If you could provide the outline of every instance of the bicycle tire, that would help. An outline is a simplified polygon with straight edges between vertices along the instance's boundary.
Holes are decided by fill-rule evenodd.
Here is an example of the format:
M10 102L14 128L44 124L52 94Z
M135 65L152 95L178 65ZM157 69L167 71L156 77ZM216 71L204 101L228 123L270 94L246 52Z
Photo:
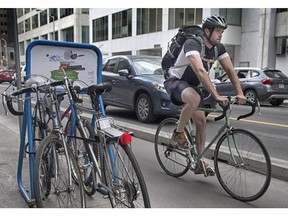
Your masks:
M245 202L253 201L259 198L265 193L269 186L271 179L271 163L269 155L264 145L255 135L248 131L241 129L233 129L228 133L229 137L227 140L227 132L222 136L217 143L214 155L214 162L216 175L221 185L228 194L238 200ZM235 143L237 143L239 153L236 152ZM229 150L228 141L231 142L230 147L231 151ZM236 164L233 161L232 156L233 154ZM239 154L243 159L243 161L240 159Z
M156 131L154 143L156 157L159 164L164 171L169 175L175 177L180 177L187 173L190 167L187 162L187 158L183 152L183 151L175 149L175 144L172 140L172 135L174 130L177 126L178 119L174 118L165 118L159 125Z
M150 200L144 177L142 173L139 165L136 159L129 146L120 144L117 142L110 142L107 146L106 150L103 156L103 174L104 180L106 184L110 191L108 194L112 208L151 208Z
M34 175L34 185L36 206L39 208L81 208L86 206L85 194L83 186L83 183L77 184L71 177L72 189L69 185L69 180L68 175L69 171L67 165L68 163L67 156L65 153L63 143L56 135L50 133L41 143L38 150L35 158ZM71 167L78 177L81 182L81 176L79 168L76 160L72 153L71 149L67 148L69 158L71 162ZM57 172L55 167L58 167ZM57 149L54 152L53 149Z
M88 145L92 145L92 148L97 161L99 158L99 146L96 141L92 143L87 138L95 139L96 137L93 127L89 121L81 118L77 121L82 121L84 128L85 132L82 131L78 122L76 125L75 132L71 138L69 143L67 142L68 146L72 149L72 151L76 157L81 173L84 186L85 193L89 196L94 195L96 191L96 187L94 186L93 173L93 169L90 158L91 157L90 153L88 149ZM70 117L66 125L65 134L67 138L70 131L71 123L71 119ZM77 179L75 175L73 175L75 181L77 182Z

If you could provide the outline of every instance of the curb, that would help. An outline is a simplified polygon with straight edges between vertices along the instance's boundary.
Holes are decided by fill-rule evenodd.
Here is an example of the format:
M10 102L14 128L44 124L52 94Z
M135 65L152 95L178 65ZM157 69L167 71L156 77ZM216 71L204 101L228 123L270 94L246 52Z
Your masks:
M133 124L122 122L116 121L117 125L121 127L125 128L130 131L133 132L135 137L154 143L154 141L156 130L145 127L139 126L137 126ZM272 173L272 177L275 178L286 181L288 181L288 161L283 160L276 158L274 158L270 157L271 161ZM214 149L211 149L212 152L209 155L213 155ZM208 152L207 151L207 156L208 154Z

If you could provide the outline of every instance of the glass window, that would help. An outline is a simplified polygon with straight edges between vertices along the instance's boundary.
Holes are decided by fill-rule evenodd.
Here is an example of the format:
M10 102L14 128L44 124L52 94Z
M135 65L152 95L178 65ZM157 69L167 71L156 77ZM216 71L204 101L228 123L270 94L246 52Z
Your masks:
M198 25L202 23L202 17L203 9L199 8L171 8L169 9L168 28L171 29L178 28L183 25Z
M21 17L22 15L23 17L23 8L17 8L17 18Z
M50 8L49 11L49 15L48 13L49 17L49 23L54 22L52 21L58 20L58 15L57 8Z
M130 9L128 10L123 11L113 14L112 17L112 37L113 39L131 36L132 34L132 9Z
M39 26L38 14L37 14L33 16L32 19L32 29L38 28Z
M24 22L23 21L19 23L18 24L18 32L21 33L19 34L24 33Z
M27 14L30 12L30 8L24 8L24 13Z
M25 20L25 32L32 30L31 29L31 27L30 18L29 18Z
M92 28L93 36L93 42L104 41L104 40L108 40L108 16L104 16L106 17L103 17L93 20L93 30Z
M82 14L89 14L89 8L82 8L81 11Z
M119 59L116 58L112 59L108 60L108 61L103 69L103 71L113 72L114 74L116 64L118 60Z
M60 18L62 18L70 15L73 14L73 8L61 8L60 11Z
M19 49L20 55L25 55L24 42L23 41L19 43Z
M40 26L46 25L47 23L47 10L43 10L45 11L40 12Z
M89 26L82 26L82 43L89 43Z
M226 9L228 8L223 8L219 9L219 15L223 16L227 20L227 24L232 25L240 26L241 24L241 19L242 9L236 8L237 9L230 8Z
M63 41L72 42L74 42L74 28L73 26L68 28L67 28L63 30L62 29L63 35Z
M150 33L158 31L162 31L162 9L160 8L154 9L156 8L151 8L147 9L143 8L139 8L138 10L137 8L137 34L143 34Z

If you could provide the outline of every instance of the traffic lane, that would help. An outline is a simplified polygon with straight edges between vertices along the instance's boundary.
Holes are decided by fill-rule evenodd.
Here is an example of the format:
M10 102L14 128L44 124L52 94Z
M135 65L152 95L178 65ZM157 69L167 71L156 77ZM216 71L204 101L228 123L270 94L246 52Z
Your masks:
M238 121L237 118L239 116L249 112L252 109L248 106L239 106L235 105L232 110L232 114L231 123L233 127L245 129L254 133L263 143L267 149L271 157L287 160L287 152L288 138L287 134L288 118L286 113L288 108L274 107L261 107L262 114L258 115L257 113L252 116ZM139 122L134 111L129 110L122 108L115 107L111 106L107 106L106 110L106 114L115 118L116 122L121 121L156 130L160 122L166 117L158 117L154 123L147 124ZM214 120L215 117L221 115L218 113L210 113L207 117L207 123L206 140L207 142L211 141L218 131L220 127L224 124L224 119L216 122Z
M190 170L183 176L179 178L172 177L166 174L161 168L157 161L154 149L154 143L146 141L134 137L132 141L132 149L140 166L146 182L151 202L152 208L287 208L288 204L287 193L288 182L272 178L270 186L265 194L258 200L248 203L238 201L230 197L222 188L216 177L205 177L202 175L194 175ZM213 166L213 160L208 162Z

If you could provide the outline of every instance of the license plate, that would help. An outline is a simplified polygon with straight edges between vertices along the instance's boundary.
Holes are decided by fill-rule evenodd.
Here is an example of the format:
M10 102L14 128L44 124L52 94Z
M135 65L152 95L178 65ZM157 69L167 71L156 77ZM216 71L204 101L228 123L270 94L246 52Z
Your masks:
M285 85L283 84L279 84L279 88L285 88Z

